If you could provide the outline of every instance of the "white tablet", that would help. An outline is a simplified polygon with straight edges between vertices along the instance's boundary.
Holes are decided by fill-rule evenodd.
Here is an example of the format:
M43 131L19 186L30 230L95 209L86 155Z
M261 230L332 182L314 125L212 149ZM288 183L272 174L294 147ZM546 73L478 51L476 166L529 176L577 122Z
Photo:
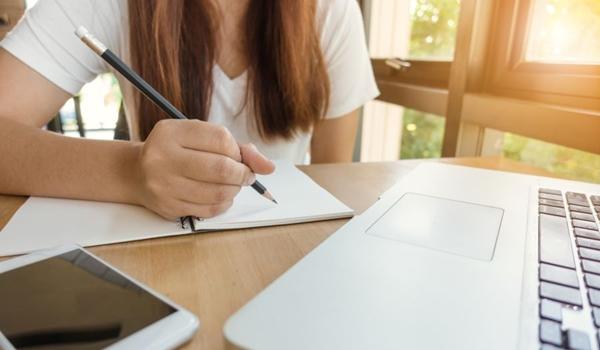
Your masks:
M0 262L0 349L161 349L172 349L188 341L199 327L199 320L192 314L124 274L79 246L68 246L62 248L42 251Z

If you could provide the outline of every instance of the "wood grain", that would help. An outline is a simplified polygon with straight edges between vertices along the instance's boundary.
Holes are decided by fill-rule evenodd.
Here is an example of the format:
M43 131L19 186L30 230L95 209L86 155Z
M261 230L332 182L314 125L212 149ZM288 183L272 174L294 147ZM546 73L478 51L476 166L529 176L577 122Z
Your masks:
M189 235L96 247L89 250L201 317L201 329L184 349L226 349L226 344L222 334L223 325L228 317L345 223L346 219L314 223ZM402 161L385 163L362 163L331 165L313 165L300 168L318 183L359 213L369 207L379 195L392 185L404 174L423 161ZM501 158L457 158L438 160L445 163L540 175L550 175L544 171ZM24 197L0 196L0 228L4 225L24 201Z

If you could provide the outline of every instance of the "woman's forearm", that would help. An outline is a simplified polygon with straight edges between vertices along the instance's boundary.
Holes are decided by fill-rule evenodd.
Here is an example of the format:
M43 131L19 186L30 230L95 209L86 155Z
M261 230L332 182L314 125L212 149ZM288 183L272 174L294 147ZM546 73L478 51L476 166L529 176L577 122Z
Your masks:
M142 144L133 142L88 140L67 137L22 124L9 119L0 118L0 193L22 195L31 195L119 202L138 204L137 191L138 176L136 164Z

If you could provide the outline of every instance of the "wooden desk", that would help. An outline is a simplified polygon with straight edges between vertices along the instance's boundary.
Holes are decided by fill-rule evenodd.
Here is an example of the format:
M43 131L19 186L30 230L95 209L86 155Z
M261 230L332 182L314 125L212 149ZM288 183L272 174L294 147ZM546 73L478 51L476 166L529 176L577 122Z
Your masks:
M221 349L227 346L222 334L223 324L228 317L345 223L346 219L276 227L190 235L90 248L94 253L188 309L200 317L202 325L200 330L185 349ZM336 165L313 165L300 168L322 186L359 213L369 207L379 195L422 161L402 161L385 163L360 163ZM464 158L438 160L446 163L547 176L547 172L512 161L500 158ZM24 201L23 197L0 196L0 228L4 225Z

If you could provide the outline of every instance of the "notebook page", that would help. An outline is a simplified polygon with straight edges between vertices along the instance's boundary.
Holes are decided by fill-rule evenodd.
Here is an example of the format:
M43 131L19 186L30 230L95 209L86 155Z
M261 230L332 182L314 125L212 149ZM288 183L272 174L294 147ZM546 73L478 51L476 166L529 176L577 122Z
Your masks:
M15 214L0 233L0 256L12 255L30 252L35 250L55 247L60 245L76 243L85 247L187 233L179 223L169 221L142 207L124 204L76 200L38 197L30 197Z
M0 232L0 256L20 254L61 245L75 243L86 247L190 233L190 229L183 230L178 223L169 221L142 207L124 204L51 198L30 197ZM284 224L352 216L352 211L291 164L284 162L276 162L277 169L274 174L260 178L261 182L271 191L281 204L275 205L262 197L248 187L244 188L236 198L232 207L225 213L197 225L196 229L206 230L227 229Z
M257 175L257 179L264 185L278 202L276 204L262 197L250 187L243 188L236 198L234 206L228 211L220 216L195 222L195 230L229 229L288 224L352 216L353 211L317 184L309 177L290 163L278 162L275 174L266 176Z

